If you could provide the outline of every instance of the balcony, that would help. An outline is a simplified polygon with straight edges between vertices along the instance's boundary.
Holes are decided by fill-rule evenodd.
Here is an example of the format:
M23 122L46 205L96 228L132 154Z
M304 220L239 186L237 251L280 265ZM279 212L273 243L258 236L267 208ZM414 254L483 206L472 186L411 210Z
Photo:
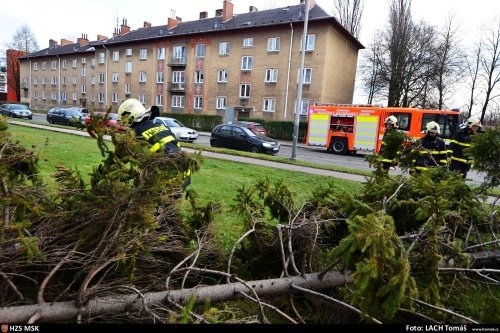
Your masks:
M173 67L185 67L186 65L186 57L182 57L178 58L170 58L168 64L168 66Z
M186 91L186 86L184 82L180 83L170 82L169 81L167 90L173 93L185 93Z

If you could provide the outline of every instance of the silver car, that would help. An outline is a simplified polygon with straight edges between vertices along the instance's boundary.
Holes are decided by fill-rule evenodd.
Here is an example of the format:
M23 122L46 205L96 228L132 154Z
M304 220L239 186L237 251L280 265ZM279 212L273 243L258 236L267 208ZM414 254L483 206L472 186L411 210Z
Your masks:
M22 104L3 104L0 109L0 114L8 116L18 118L23 118L32 119L32 112L26 105Z
M198 137L198 133L194 130L190 128L185 127L182 123L177 120L173 118L163 117L156 117L154 120L155 123L160 123L168 127L173 132L175 136L178 141L191 142L195 141Z

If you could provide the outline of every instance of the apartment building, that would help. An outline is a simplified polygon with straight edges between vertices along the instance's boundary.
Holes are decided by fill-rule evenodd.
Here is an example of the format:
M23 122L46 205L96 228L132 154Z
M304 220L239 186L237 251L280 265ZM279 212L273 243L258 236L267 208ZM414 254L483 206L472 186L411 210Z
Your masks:
M213 114L224 115L227 108L234 108L237 115L279 120L293 120L296 104L305 13L305 5L302 0L297 5L261 11L252 6L247 13L234 14L231 0L224 0L222 8L216 11L214 17L209 17L207 12L199 12L199 20L184 22L173 14L167 21L167 25L153 26L147 21L142 28L131 30L125 18L110 39L99 34L96 41L90 41L85 34L74 43L62 38L60 44L51 39L48 48L20 57L21 101L30 103L33 109L46 109L56 106L81 106L96 110L117 109L126 98L136 98L147 106L158 105L162 112ZM358 52L364 46L320 7L310 0L308 31L305 37L305 59L303 71L303 89L299 113L306 116L308 106L315 102L332 103L351 103L353 98Z

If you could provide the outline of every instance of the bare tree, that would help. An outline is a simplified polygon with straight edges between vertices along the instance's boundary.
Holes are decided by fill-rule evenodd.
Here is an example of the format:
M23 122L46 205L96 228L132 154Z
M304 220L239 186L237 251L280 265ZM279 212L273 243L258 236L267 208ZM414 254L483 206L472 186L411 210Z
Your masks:
M16 31L10 43L6 43L7 49L12 49L26 52L30 53L39 50L39 47L35 35L28 25L24 24L19 28Z
M361 64L360 69L361 74L363 78L364 85L364 89L367 93L367 103L372 104L375 97L379 95L383 92L384 86L383 81L381 78L381 59L383 58L382 54L384 49L382 46L382 35L379 33L375 34L373 42L369 49L371 52L365 59Z
M335 13L341 23L354 37L358 38L359 36L361 25L361 20L363 12L364 3L363 0L334 0L335 8Z
M484 52L481 58L481 66L484 72L486 84L485 89L485 97L483 107L482 107L480 120L483 121L489 104L493 100L497 99L500 95L495 93L495 89L498 83L500 83L500 20L495 23L496 26L488 30L484 35Z
M481 66L482 48L482 43L481 41L473 48L473 54L469 56L470 55L465 55L465 62L467 69L467 75L470 80L470 84L469 88L470 90L470 94L469 101L467 106L468 110L467 116L471 116L473 106L475 105L477 97L476 94Z

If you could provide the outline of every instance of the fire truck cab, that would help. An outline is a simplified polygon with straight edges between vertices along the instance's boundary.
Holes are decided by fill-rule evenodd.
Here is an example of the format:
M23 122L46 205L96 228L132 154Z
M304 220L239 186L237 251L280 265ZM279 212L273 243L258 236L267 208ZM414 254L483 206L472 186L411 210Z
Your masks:
M411 140L416 140L424 136L425 125L432 120L440 124L441 130L441 137L448 143L451 137L458 129L459 112L447 110L431 110L412 108L388 107L389 108L366 105L319 104L315 104L309 108L308 119L308 130L306 140L307 145L326 147L328 151L334 154L345 154L349 153L368 154L379 153L381 142L385 130L384 121L388 116L394 115L398 120L398 130L404 131Z

